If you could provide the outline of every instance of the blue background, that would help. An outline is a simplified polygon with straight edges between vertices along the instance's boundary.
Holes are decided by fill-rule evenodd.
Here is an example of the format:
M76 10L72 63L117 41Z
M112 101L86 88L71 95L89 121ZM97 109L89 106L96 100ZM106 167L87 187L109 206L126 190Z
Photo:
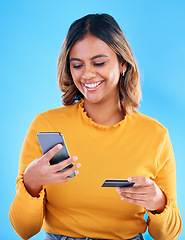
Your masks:
M185 217L184 197L185 143L185 98L184 94L185 86L185 16L185 6L184 1L157 0L153 1L143 0L110 0L79 1L73 0L68 1L56 0L44 0L20 1L0 0L0 68L1 140L1 172L0 177L1 187L0 210L0 239L16 240L20 239L11 226L8 216L9 207L15 195L15 180L17 175L20 150L26 132L35 115L48 109L61 106L61 94L58 88L56 77L57 60L64 38L71 23L78 18L90 13L109 13L118 21L136 57L140 71L143 96L141 104L140 112L155 118L168 128L176 157L177 177L177 187L178 203L183 221ZM45 238L42 230L37 236L31 238L35 240ZM181 240L185 239L185 231L183 230L179 238ZM145 239L151 239L146 232Z

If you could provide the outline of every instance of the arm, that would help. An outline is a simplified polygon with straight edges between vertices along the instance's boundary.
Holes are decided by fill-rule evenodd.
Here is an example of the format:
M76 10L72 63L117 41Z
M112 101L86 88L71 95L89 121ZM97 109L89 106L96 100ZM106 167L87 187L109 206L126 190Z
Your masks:
M176 173L175 160L173 151L168 132L166 132L164 138L163 143L161 146L161 150L158 155L158 160L159 170L154 180L159 187L163 192L165 194L167 201L164 211L159 214L153 214L148 210L149 217L148 218L149 232L151 236L155 239L162 240L173 239L177 239L181 231L182 227L182 221L180 216L180 212L177 205L176 186Z
M38 198L36 197L32 197L27 191L24 185L23 180L23 174L20 174L18 178L17 177L16 195L14 200L10 208L9 215L10 220L12 225L14 229L20 237L24 239L28 239L34 235L39 232L42 226L43 218L45 210L46 199L45 198L45 192L43 188L40 193Z
M142 206L146 208L149 215L148 220L149 232L152 237L156 240L163 240L176 239L179 235L181 231L182 224L176 200L176 184L175 161L173 151L169 137L167 132L165 132L163 141L162 141L158 151L157 162L157 171L154 179L151 179L143 177L132 177L127 180L135 182L134 186L130 188L118 188L117 190L120 195L122 195L122 200Z
M41 150L37 142L36 135L37 129L36 131L37 126L43 125L42 120L36 117L33 121L29 128L25 138L23 144L21 151L19 165L19 171L18 176L16 182L16 195L12 204L10 208L9 215L10 220L13 227L19 236L24 239L28 239L40 231L42 225L45 209L46 200L45 197L45 191L43 187L39 194L39 197L32 197L27 191L24 184L23 177L24 172L28 165L35 159L41 156L42 154Z
M80 164L76 164L71 168L67 170L62 172L58 172L70 164L77 160L77 157L73 157L54 165L50 165L49 161L62 147L60 143L54 147L45 154L43 155L37 140L36 136L37 132L45 130L43 127L45 123L40 119L36 118L32 123L25 138L21 152L19 168L19 175L17 179L16 194L15 198L10 208L9 216L11 221L12 225L17 233L24 239L28 239L40 231L45 213L46 197L45 190L44 186L51 183L57 183L66 182L74 179L67 177L75 171L76 171Z
M44 185L52 183L62 182L66 182L74 179L67 176L71 175L80 165L79 163L75 165L71 168L63 172L57 172L59 171L75 161L78 158L73 157L59 163L51 166L49 163L50 159L54 156L56 152L62 148L61 144L58 144L41 157L34 160L29 164L24 173L19 176L17 180L17 191L16 196L11 206L10 211L10 220L15 230L23 239L27 239L39 232L42 226L43 219L45 212L46 199Z

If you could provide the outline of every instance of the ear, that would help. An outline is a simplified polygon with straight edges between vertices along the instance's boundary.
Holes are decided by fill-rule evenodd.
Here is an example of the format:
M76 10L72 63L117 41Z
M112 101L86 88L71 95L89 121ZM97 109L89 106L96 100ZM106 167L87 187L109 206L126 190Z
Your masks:
M122 63L122 71L126 72L128 64L129 63L126 62Z
M128 64L126 61L123 63L124 62L120 63L120 73L123 73L123 71L126 72Z

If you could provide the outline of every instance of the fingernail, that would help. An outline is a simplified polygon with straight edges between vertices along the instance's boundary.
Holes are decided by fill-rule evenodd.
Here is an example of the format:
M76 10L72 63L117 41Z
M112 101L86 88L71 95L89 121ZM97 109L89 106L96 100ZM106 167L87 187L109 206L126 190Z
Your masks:
M80 174L79 173L79 171L75 171L76 175Z
M78 168L82 165L79 163L76 164L77 168Z
M121 200L124 200L124 197L121 197Z
M75 156L73 156L72 159L74 161L76 161L78 158Z
M57 144L57 148L60 149L62 148L62 145L61 144Z
M117 188L116 191L117 191L120 196L121 194L120 188Z
M131 181L132 181L132 178L130 177L126 180Z

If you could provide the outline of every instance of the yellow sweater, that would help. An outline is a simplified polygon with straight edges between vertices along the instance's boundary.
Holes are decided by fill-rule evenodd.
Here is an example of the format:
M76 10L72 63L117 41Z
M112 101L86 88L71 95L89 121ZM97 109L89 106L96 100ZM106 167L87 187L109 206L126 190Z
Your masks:
M176 182L175 163L173 151L167 131L162 125L155 120L137 112L132 115L126 115L125 120L111 126L102 126L95 123L87 116L83 108L83 100L73 105L51 110L37 115L33 121L28 131L23 144L20 157L19 174L17 179L16 196L10 208L10 220L15 230L23 239L27 239L34 235L39 231L41 227L48 232L72 237L83 238L85 237L105 239L125 239L133 237L140 233L145 233L148 224L150 235L156 240L165 240L176 239L180 232L182 225L178 207L176 201ZM36 137L37 132L61 132L64 136L71 156L77 156L81 164L80 173L73 180L66 183L56 184L51 184L44 186L39 198L34 198L29 195L24 186L23 181L23 172L31 161L43 155ZM147 223L143 217L146 211L143 207L122 201L115 188L100 188L104 180L113 178L120 179L126 179L131 176L143 176L153 179L157 184L166 194L168 200L165 210L160 214L153 215L150 211Z

